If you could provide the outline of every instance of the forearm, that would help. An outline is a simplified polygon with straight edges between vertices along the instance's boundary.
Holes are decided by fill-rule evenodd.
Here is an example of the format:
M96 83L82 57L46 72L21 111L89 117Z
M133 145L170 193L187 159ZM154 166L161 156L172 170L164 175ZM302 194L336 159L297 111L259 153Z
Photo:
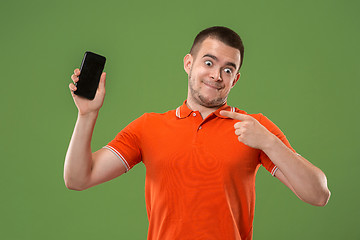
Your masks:
M64 171L64 178L66 186L70 189L81 190L89 177L90 176L93 162L92 160L91 141L94 128L98 114L98 112L94 112L86 115L82 115L78 114L78 117L71 140L68 149L65 160Z
M296 154L291 150L275 136L263 150L267 155L280 170L296 193L296 195L304 201L313 205L324 206L327 202L330 195L327 185L327 180L325 174L320 169L316 167L304 158Z

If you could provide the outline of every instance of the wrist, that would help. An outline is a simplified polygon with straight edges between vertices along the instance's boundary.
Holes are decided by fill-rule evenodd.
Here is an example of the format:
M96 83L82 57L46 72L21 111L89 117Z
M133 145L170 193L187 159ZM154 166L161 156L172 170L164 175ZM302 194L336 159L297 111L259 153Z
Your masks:
M275 147L278 143L280 141L274 134L270 133L266 141L265 141L261 150L266 153L270 151L275 148Z
M91 118L89 119L93 118L97 118L99 111L95 111L83 113L79 111L78 114L78 118L88 118L86 119Z

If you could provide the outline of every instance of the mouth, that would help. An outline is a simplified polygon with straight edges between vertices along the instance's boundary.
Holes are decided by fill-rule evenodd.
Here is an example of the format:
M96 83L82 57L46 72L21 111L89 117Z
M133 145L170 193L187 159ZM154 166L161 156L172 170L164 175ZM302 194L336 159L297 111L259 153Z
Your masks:
M202 81L202 83L210 88L217 90L223 89L222 88L222 86L220 86L217 84L212 83L208 82Z

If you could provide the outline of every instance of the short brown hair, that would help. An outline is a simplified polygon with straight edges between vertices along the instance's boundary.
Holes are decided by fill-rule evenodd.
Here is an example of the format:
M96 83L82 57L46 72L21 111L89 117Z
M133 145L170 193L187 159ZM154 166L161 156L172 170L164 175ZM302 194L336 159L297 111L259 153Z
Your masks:
M209 37L214 38L218 40L231 47L238 49L240 52L240 58L241 56L239 70L242 65L243 61L244 53L244 48L243 43L240 37L237 33L230 29L226 27L220 26L215 26L203 30L199 33L198 34L195 39L190 51L190 54L195 55L197 52L197 46L199 46L203 41Z

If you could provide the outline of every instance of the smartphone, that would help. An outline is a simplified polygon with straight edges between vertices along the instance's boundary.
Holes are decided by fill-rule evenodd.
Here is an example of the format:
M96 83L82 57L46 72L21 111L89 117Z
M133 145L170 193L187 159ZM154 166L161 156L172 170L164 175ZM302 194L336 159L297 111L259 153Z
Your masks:
M101 74L102 74L105 65L106 59L105 57L92 52L87 51L84 55L81 65L80 70L79 81L75 85L77 88L77 90L73 92L77 95L84 97L90 100L93 100L95 96L99 83Z

